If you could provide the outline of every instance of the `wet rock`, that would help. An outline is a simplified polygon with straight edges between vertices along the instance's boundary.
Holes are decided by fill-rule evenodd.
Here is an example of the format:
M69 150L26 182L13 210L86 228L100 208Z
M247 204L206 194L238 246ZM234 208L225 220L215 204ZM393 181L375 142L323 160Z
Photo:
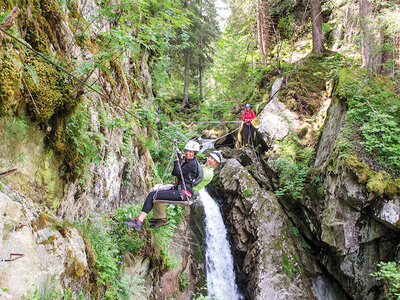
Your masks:
M263 191L248 171L235 159L228 159L220 171L219 178L223 190L228 192L227 197L223 202L225 212L230 223L229 231L234 237L234 252L242 254L242 263L236 260L236 266L237 272L245 274L238 274L238 278L247 278L246 291L251 299L309 299L311 291L303 283L295 247L286 232L286 225L287 219L276 198L272 193Z

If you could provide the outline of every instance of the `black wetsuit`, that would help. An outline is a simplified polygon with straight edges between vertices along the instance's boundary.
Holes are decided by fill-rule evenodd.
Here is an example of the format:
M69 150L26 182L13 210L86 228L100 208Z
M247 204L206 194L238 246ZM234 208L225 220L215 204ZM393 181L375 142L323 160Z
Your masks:
M183 190L184 190L184 186L182 182L181 175L179 170L179 166L177 161L174 162L174 167L172 171L172 175L176 176L178 182L175 189L169 190L162 190L155 192L151 192L146 198L145 202L143 206L142 211L148 214L153 207L153 200L167 200L178 201L182 201L186 200ZM198 176L197 160L191 159L184 162L181 167L182 175L184 179L185 183L186 190L192 194L193 194L193 187L192 180ZM156 198L154 199L154 196L157 192Z

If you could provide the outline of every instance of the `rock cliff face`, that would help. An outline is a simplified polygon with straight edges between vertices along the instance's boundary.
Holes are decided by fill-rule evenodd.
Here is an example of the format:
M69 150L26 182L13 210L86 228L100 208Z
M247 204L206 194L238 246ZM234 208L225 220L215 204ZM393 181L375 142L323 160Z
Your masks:
M126 122L128 116L125 111L133 108L140 94L152 98L151 81L147 64L150 55L144 50L139 57L124 57L109 67L109 73L104 72L96 67L87 79L88 83L99 82L102 88L101 93L96 93L90 90L84 93L84 99L78 97L80 88L77 81L68 81L63 73L55 73L56 67L48 65L46 61L35 60L35 64L28 65L35 55L28 51L28 59L23 56L7 60L10 54L4 54L5 61L15 68L17 63L33 69L37 77L38 83L30 85L30 76L19 71L18 78L24 75L32 98L23 99L24 94L15 92L1 101L9 103L8 110L2 108L0 125L4 128L1 138L6 141L0 145L0 168L5 169L17 168L18 172L11 177L6 177L3 182L11 185L36 202L41 203L64 218L72 221L85 215L87 211L97 208L101 211L107 211L133 201L140 201L150 186L152 160L147 149L138 137L147 138L147 129L140 127L137 121L131 116L132 122ZM32 21L38 33L37 39L42 47L33 43L33 48L40 51L48 51L46 46L68 61L76 60L75 65L89 64L98 50L95 44L90 48L75 41L77 33L70 31L76 21L75 9L81 13L80 17L86 20L92 17L99 8L94 1L78 1L76 6L62 8L43 2L41 12L29 1L21 8L16 23L22 38L29 41L32 28L26 26L26 18ZM81 132L73 133L73 122L67 117L75 112L78 105L83 113L79 122L85 122L85 127L80 129L90 133L89 137L79 136L81 145L75 146L72 139L66 142L59 136L72 136ZM100 163L83 163L75 158L80 155L84 160L94 150ZM84 179L76 180L69 174L71 166L81 172L85 169ZM99 18L92 25L107 30L110 25ZM133 87L125 76L130 73L137 75L137 85ZM16 114L24 119L24 125L14 124ZM64 78L66 84L59 86L52 78ZM85 144L84 138L97 139L97 146L89 143ZM61 89L68 86L64 94L51 94L53 90ZM16 79L12 88L16 92L21 84ZM117 99L112 103L99 95L103 93L109 99ZM69 107L61 101L75 103ZM87 35L94 35L89 28ZM51 32L38 31L45 28ZM115 120L124 123L118 126ZM41 90L35 90L36 84Z
M42 289L63 292L63 289L87 293L96 279L90 264L93 260L90 244L83 240L81 233L69 223L86 216L92 211L100 213L109 212L131 202L141 203L152 183L152 159L143 141L150 135L149 130L126 111L133 112L142 99L152 99L152 85L148 62L151 58L149 52L144 49L135 54L128 53L107 65L106 71L99 68L89 69L83 77L91 84L97 84L102 96L88 88L83 93L82 86L59 70L19 44L1 37L5 43L0 46L0 70L2 75L0 85L0 173L17 167L18 171L2 179L1 184L4 193L0 192L0 254L23 253L23 257L13 262L4 262L1 267L0 286L9 291L0 293L6 298L21 297L28 292ZM96 44L98 31L107 30L110 25L100 16L93 18L98 7L96 1L88 0L61 4L53 1L0 1L0 7L10 9L15 5L20 6L20 12L15 21L15 35L29 43L35 50L45 53L55 61L68 64L72 68L92 64L102 47ZM181 287L179 277L186 270L187 280L195 282L190 276L191 260L187 246L188 238L185 230L179 230L176 235L177 246L171 248L181 255L176 266L167 272L162 265L150 265L152 253L127 260L127 273L134 274L143 279L147 296L165 299L179 292L186 298L190 296L193 285ZM71 175L71 168L86 172L77 179ZM74 143L74 133L78 141L84 143L79 149ZM78 107L81 114L76 122L70 121L77 113ZM78 155L87 161L79 167ZM86 157L90 155L97 158L97 164ZM22 80L26 81L31 97L26 86L22 88ZM135 79L128 81L128 75Z
M391 186L393 182L384 184L385 188L379 189L379 179L385 180L376 172L367 173L367 167L351 153L343 152L341 146L343 138L342 134L347 110L346 99L332 94L332 99L318 143L315 147L314 171L319 177L319 183L315 185L306 185L304 197L296 200L281 196L277 198L272 192L278 187L277 176L267 154L248 149L233 151L225 148L225 156L229 158L224 163L214 184L213 195L221 200L221 206L226 216L229 231L232 236L232 250L236 258L236 272L249 299L384 299L385 295L383 284L370 275L377 271L377 262L394 260L398 253L399 235L399 196ZM284 105L278 110L273 109L271 102L260 115L256 128L258 139L263 137L264 141L256 141L256 145L267 145L273 135L283 140L290 132L299 132L301 127L287 127L275 128L269 125L263 125L264 118L284 110ZM335 85L342 84L339 78ZM280 119L281 115L276 115L275 119Z
M11 260L0 263L1 272L0 279L0 284L2 288L0 295L2 299L15 299L26 295L27 291L38 289L45 291L52 290L62 292L64 288L71 290L87 290L91 273L88 264L89 254L79 231L72 226L65 225L61 226L62 220L45 216L29 199L24 197L14 190L7 187L0 194L0 234L2 258Z
M300 210L288 210L290 214L307 238L318 250L317 256L319 261L353 299L378 299L384 296L380 285L371 274L377 271L376 264L381 261L393 260L397 251L397 246L400 241L398 234L399 230L395 225L399 218L398 195L389 195L374 196L367 188L365 182L362 178L364 174L354 166L354 157L348 155L339 157L341 132L346 111L346 106L344 101L337 100L331 105L319 144L317 148L315 167L325 171L321 185L324 192L320 197L317 192L311 193L304 202L300 203Z
M232 239L232 249L235 259L235 265L239 286L247 299L345 299L344 293L338 289L338 285L327 277L321 268L314 260L310 252L308 243L299 233L273 192L259 184L243 164L247 162L229 158L224 164L219 173L218 183L210 189L215 198L220 200ZM249 153L249 159L254 157Z

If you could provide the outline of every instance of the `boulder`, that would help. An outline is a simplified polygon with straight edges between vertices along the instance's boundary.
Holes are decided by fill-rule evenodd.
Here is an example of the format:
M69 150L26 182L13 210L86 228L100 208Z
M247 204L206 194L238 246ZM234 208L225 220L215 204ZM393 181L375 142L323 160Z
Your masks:
M18 258L17 260L1 263L0 286L7 291L7 295L20 298L30 292L43 290L49 292L61 292L65 289L72 290L79 286L78 290L84 290L89 274L84 241L77 229L52 217L47 216L39 210L31 207L27 198L9 189L9 195L0 191L0 235L2 259Z
M289 228L290 222L273 193L263 190L249 172L235 159L228 159L224 164L219 174L219 183L216 188L220 190L220 195L224 194L225 198L221 204L228 220L229 232L233 239L233 251L235 255L235 265L238 278L246 281L238 284L241 288L245 288L250 299L310 299L314 297L314 290L306 283L302 269L302 263L297 250L302 247L296 244L292 238ZM332 285L321 276L316 278L315 286L322 285L332 290ZM321 294L321 289L316 288ZM340 299L333 297L329 299Z

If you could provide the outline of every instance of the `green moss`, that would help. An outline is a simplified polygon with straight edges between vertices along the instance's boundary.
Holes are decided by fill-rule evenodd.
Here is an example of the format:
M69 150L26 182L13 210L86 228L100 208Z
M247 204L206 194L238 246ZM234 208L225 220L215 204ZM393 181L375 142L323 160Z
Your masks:
M356 172L357 177L359 183L366 183L370 177L371 175L371 171L367 165L361 161L354 155L349 154L344 157L346 165Z
M365 163L357 159L356 155L349 155L349 154L345 156L345 161L346 165L352 169L356 173L359 183L366 183L366 186L371 195L369 196L373 196L394 195L400 193L400 178L394 179L385 171L381 171L379 172L371 170Z
M39 113L37 113L32 101L29 107L35 116L35 119L41 123L48 123L53 116L59 117L69 113L76 107L80 99L74 99L74 87L71 81L62 73L49 64L40 59L32 59L29 66L34 69L38 77L37 83L31 78L26 79L27 84L38 109Z
M286 255L283 255L282 262L282 267L289 278L293 279L294 277L294 269L289 259Z
M379 196L388 195L394 195L400 192L400 180L393 180L390 176L386 171L383 171L379 172L373 172L370 177L367 184L367 188L369 192Z
M49 236L48 240L47 240L49 244L53 245L54 246L55 245L55 241L56 239L55 235L51 235L53 236Z
M72 264L71 264L67 267L66 272L67 277L71 278L74 280L82 278L87 270L87 268L84 264L79 262L76 256L75 258L74 256L73 260Z
M32 221L32 227L36 228L36 230L40 230L45 228L51 225L52 221L52 219L46 214L42 212L36 219L37 220Z
M299 139L303 139L307 134L309 132L309 128L308 127L304 127L300 130L301 131L297 133L297 135Z
M19 87L21 83L21 76L19 72L18 64L20 63L20 58L16 55L14 51L10 52L6 52L0 48L0 116L4 116L12 107L18 104L19 100Z
M254 195L254 191L249 187L247 188L246 189L243 194L245 198L252 197Z
M334 82L335 89L333 93L334 98L345 99L346 99L348 86L350 84L357 82L357 78L359 77L354 75L357 73L353 70L346 68L344 68L339 71L335 77L335 84Z

